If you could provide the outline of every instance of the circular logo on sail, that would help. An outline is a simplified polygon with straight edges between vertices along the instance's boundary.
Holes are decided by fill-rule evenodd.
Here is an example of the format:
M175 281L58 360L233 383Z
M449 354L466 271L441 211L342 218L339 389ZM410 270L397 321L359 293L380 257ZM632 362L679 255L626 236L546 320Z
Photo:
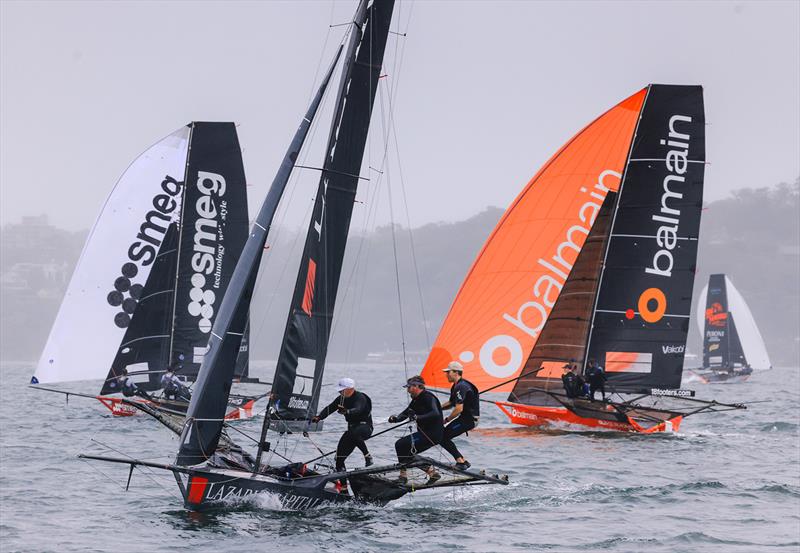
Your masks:
M215 294L213 290L204 290L206 280L203 274L199 273L194 273L191 278L192 287L189 294L191 302L188 305L188 312L193 316L200 317L198 324L198 329L205 333L210 332L212 325L211 320L214 313L213 305L215 301Z
M112 290L107 294L107 303L113 307L122 309L114 315L114 324L120 328L127 328L143 291L143 284L133 284L131 280L139 274L140 269L145 270L141 277L147 279L147 267L155 261L178 204L175 197L179 195L183 183L177 181L168 175L161 181L161 189L164 193L157 193L152 200L153 209L144 214L144 220L134 241L127 250L127 261L121 266L121 276L115 279Z
M640 296L637 303L637 307L639 314L644 321L650 323L655 323L662 319L666 311L667 301L665 294L660 288L647 288ZM633 319L635 312L631 309L626 310L626 318Z
M135 310L142 293L143 287L141 284L132 284L131 280L138 274L138 268L136 264L131 262L127 262L121 268L121 276L116 279L114 283L114 289L107 296L107 303L113 307L119 307L120 311L114 316L114 323L120 328L125 328L130 324L131 316Z

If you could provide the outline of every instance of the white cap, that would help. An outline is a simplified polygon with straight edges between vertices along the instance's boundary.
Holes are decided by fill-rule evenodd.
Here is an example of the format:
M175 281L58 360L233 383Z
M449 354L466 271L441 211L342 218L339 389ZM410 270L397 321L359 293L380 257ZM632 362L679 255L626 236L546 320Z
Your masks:
M454 371L463 372L463 368L462 364L456 361L451 361L445 369L443 369L443 372Z
M355 387L355 381L351 378L343 378L338 381L337 391L340 392L346 389Z

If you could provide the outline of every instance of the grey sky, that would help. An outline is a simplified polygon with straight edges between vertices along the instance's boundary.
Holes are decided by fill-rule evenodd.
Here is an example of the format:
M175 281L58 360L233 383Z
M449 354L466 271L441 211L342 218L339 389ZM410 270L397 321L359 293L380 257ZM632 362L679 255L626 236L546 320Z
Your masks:
M606 109L650 82L704 85L708 126L707 201L723 197L733 189L794 180L800 173L800 2L594 2L590 3L504 2L399 2L392 28L408 33L401 69L387 67L388 78L400 81L394 115L412 224L463 219L489 205L506 206L548 157L573 134ZM328 60L343 28L333 28L323 54L329 24L348 21L356 1L322 2L3 2L0 161L2 223L14 222L23 214L48 213L55 224L72 229L89 228L113 183L132 160L148 146L190 120L233 120L239 123L253 208L260 202L308 100L320 59Z

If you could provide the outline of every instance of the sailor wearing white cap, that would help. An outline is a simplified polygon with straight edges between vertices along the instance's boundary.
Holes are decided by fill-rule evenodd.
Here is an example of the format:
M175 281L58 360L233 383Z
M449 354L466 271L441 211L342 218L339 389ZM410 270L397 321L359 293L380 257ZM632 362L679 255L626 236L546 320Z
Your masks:
M371 415L371 399L366 394L355 389L355 381L351 378L343 378L338 381L337 390L340 395L316 416L312 418L312 422L317 422L325 418L334 412L344 415L349 427L339 440L336 453L336 471L345 471L345 460L353 451L356 447L363 453L366 466L371 466L373 462L365 441L371 436L373 429L373 423Z
M480 413L479 393L477 388L470 382L463 378L463 366L458 361L452 361L443 371L447 373L447 379L452 384L449 401L442 406L443 410L452 408L452 412L445 419L444 435L440 445L454 457L458 469L465 470L470 467L470 463L465 459L453 442L453 438L466 433L477 425Z

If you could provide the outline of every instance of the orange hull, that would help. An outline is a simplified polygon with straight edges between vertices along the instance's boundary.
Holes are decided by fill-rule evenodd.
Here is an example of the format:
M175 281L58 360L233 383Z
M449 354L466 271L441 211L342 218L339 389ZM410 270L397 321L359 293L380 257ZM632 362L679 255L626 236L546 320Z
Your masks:
M539 426L548 424L553 421L557 421L597 428L603 428L617 431L646 433L669 432L678 431L683 418L680 415L650 427L644 427L628 416L626 422L604 420L600 419L581 417L564 407L541 407L505 402L496 402L497 406L508 416L512 423L527 426Z
M120 398L101 396L96 397L103 405L109 409L114 416L119 416L123 417L136 415L141 412L133 406L125 402ZM242 420L251 418L254 414L253 409L256 400L249 400L240 407L233 407L225 416L225 420ZM158 406L146 400L136 400L142 403L152 405L157 408Z

